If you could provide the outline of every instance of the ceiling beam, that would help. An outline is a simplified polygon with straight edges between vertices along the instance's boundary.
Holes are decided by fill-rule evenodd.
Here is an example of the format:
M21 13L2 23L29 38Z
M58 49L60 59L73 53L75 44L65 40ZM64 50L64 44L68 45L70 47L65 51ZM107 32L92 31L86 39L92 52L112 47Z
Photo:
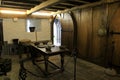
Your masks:
M33 6L37 4L30 3L18 2L7 1L3 1L2 3L3 5L7 3L14 4L18 5L16 4L25 5Z
M36 15L29 15L31 16L23 15L11 14L2 14L1 12L0 17L1 18L19 18L23 19L30 18L34 18L38 19L36 18L41 19L50 19L51 17L52 16L48 16L38 15L40 16Z
M59 6L55 5L50 7L57 8L62 8L63 9L68 7L63 6Z
M49 8L45 8L45 10L55 12L59 10L57 9Z
M36 7L29 9L31 10L27 10L27 15L33 14L32 13L40 10L44 8L53 4L55 4L63 0L49 0L47 1L46 1L42 3L37 6L34 6Z
M115 2L120 0L104 0L108 3L110 3Z
M72 6L77 6L75 4L65 3L60 3L61 5Z
M15 6L11 5L0 5L0 7L12 8L16 8L17 10L17 8L22 9L30 9L32 7L26 6L21 6L23 7L19 6L13 5Z
M74 1L82 3L91 3L83 0L82 0L74 0Z

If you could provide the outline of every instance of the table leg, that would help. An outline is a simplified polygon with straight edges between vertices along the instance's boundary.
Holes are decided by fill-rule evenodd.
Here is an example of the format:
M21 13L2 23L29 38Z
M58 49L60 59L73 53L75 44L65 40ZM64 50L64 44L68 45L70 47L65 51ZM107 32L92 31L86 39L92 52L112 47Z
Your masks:
M64 71L64 54L60 54L61 58L61 70Z
M48 72L48 56L44 56L45 64L45 73L47 76Z

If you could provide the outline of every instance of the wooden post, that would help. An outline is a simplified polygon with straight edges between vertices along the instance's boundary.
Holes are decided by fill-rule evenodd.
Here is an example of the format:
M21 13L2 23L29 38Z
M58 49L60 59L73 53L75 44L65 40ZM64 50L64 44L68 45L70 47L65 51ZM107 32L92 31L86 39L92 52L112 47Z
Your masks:
M37 31L35 31L35 35L36 41L37 43Z

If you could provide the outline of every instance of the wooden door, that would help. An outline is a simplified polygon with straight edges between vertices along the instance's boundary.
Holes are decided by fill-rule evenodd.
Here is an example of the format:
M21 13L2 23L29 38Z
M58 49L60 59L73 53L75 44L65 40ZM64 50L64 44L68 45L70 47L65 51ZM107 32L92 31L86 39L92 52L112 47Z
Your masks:
M73 23L72 19L69 13L64 13L64 17L62 19L61 17L62 29L62 45L64 45L68 47L71 52L73 49L73 41L74 37L72 36L74 36L74 32Z
M60 20L62 29L61 30L61 45L66 46L71 52L73 49L73 41L74 37L73 39L74 33L73 22L70 14L68 13L64 13L59 16L55 16L57 17L55 18Z

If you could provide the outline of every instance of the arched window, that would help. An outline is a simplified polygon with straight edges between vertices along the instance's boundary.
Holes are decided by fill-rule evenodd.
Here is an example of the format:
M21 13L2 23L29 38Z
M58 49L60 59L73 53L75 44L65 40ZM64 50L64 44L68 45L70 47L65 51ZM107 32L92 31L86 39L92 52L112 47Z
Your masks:
M57 19L54 20L53 30L54 34L53 32L54 36L53 39L54 37L53 41L53 44L56 46L60 46L61 44L61 24L59 20Z

